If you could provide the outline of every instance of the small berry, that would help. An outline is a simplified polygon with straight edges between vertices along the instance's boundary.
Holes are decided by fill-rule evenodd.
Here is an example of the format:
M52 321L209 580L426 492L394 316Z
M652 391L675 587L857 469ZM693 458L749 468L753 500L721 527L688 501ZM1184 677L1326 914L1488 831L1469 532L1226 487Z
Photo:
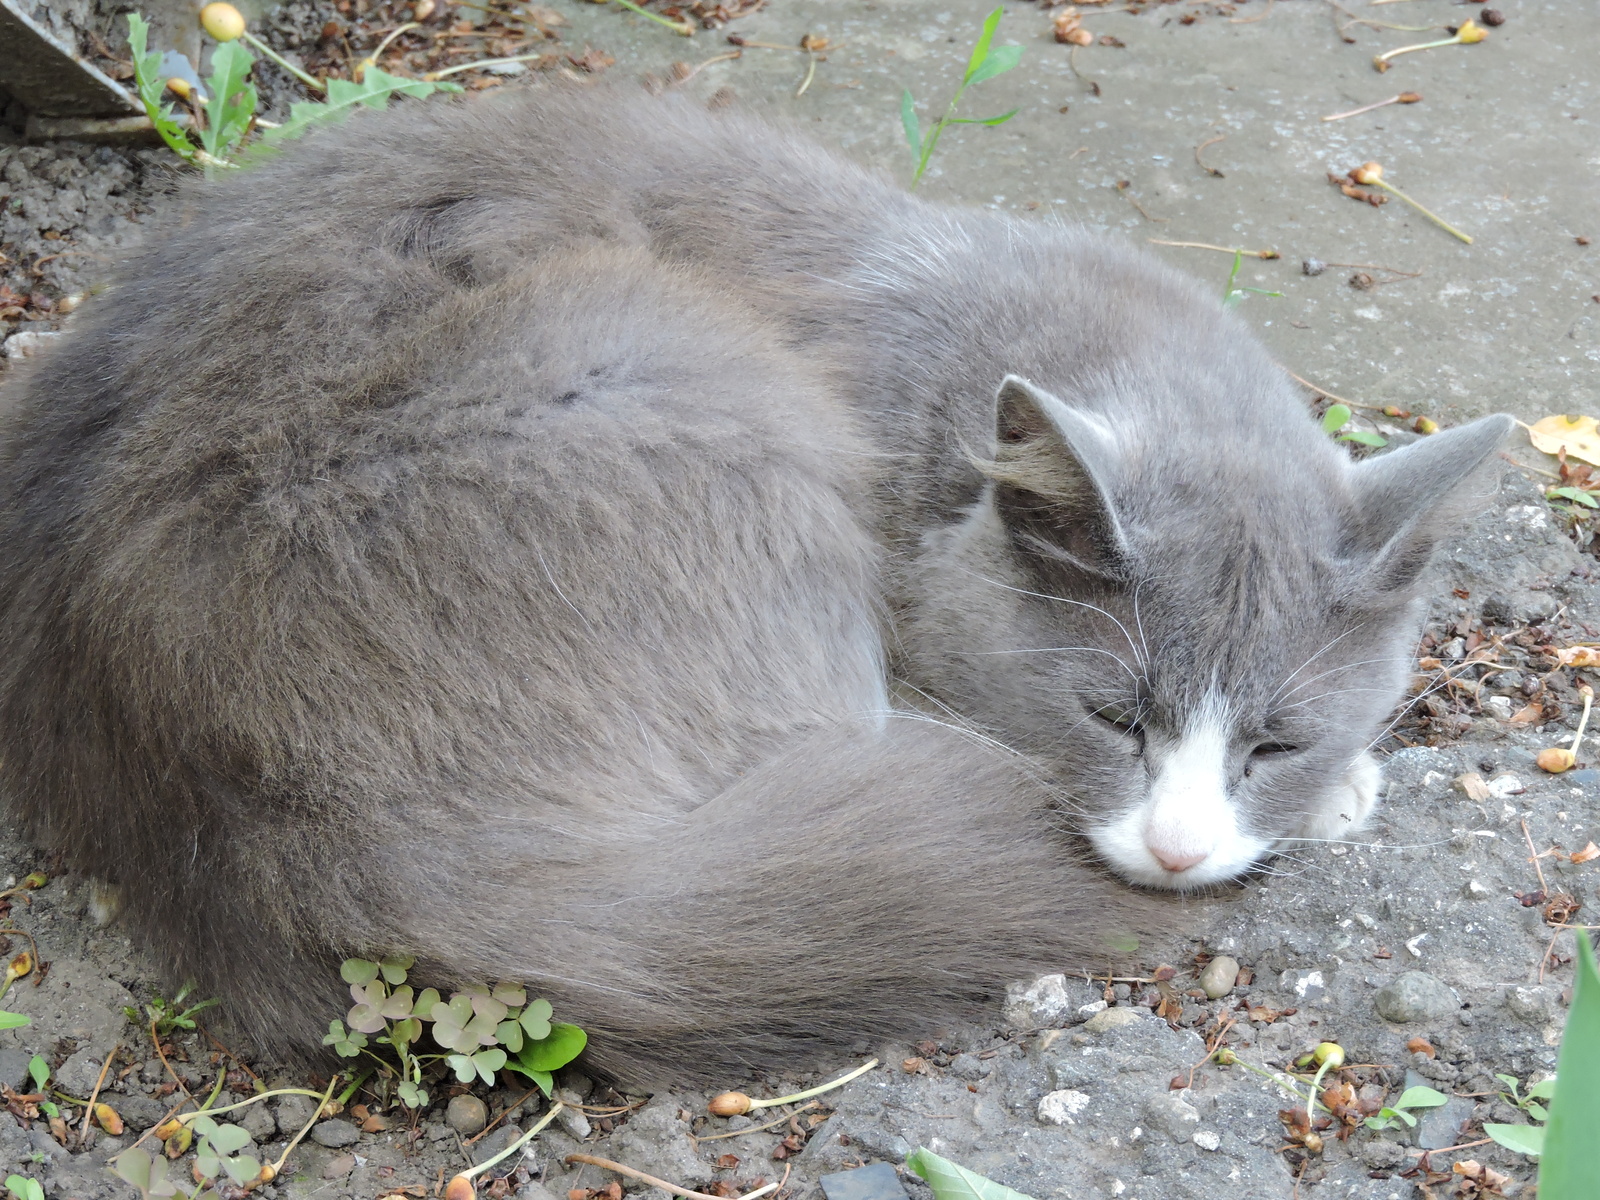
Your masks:
M219 42L226 42L238 39L245 32L245 21L240 11L231 4L216 0L202 7L199 16L200 22L206 33Z

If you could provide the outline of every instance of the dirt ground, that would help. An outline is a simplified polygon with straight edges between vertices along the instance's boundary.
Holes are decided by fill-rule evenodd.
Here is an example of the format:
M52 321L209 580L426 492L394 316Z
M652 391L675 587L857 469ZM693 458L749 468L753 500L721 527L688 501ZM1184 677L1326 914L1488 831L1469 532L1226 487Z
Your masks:
M916 1046L861 1047L887 1064L780 1124L706 1116L704 1093L635 1095L565 1078L590 1115L542 1134L495 1193L543 1200L609 1184L610 1172L562 1163L571 1152L599 1155L690 1188L731 1195L789 1172L783 1196L810 1200L822 1175L928 1147L1041 1200L1420 1196L1458 1161L1476 1160L1528 1185L1532 1161L1482 1140L1482 1121L1525 1123L1495 1075L1531 1082L1552 1070L1572 983L1572 932L1600 906L1600 861L1582 853L1600 834L1600 769L1548 776L1532 760L1576 728L1586 670L1556 666L1560 649L1600 638L1600 574L1587 529L1545 500L1536 471L1509 469L1503 492L1464 535L1442 548L1420 649L1419 695L1383 742L1388 790L1376 822L1356 840L1300 850L1223 895L1174 906L1174 939L1143 950L1145 971L1120 982L1062 976L1019 988L984 1027L932 1031ZM1592 125L1598 33L1567 5L1511 2L1486 43L1413 54L1380 77L1369 64L1375 50L1441 36L1344 25L1356 15L1409 26L1458 21L1479 11L1438 0L1382 6L1250 2L1129 4L1142 12L1081 10L1098 41L1073 55L1049 36L1056 10L1009 2L1002 34L1027 46L1022 68L971 92L971 115L1022 108L1010 125L950 133L922 187L930 196L1082 221L1117 236L1278 249L1278 260L1250 260L1240 282L1286 294L1248 297L1241 309L1293 371L1343 395L1452 422L1499 408L1525 418L1600 407L1600 306L1587 230L1598 236ZM686 41L611 6L550 0L533 71L644 75L791 120L904 180L908 156L898 134L899 90L909 85L927 116L947 94L988 4L780 0ZM170 1072L121 1009L153 996L153 980L121 935L88 922L84 893L68 874L3 902L50 968L15 985L3 1004L34 1023L0 1035L0 1084L26 1094L29 1055L49 1059L63 1092L85 1097L113 1053L103 1090L129 1132L57 1140L42 1120L0 1116L0 1160L62 1198L128 1195L103 1164L166 1113L183 1087L249 1094L250 1074L199 1033L172 1039ZM179 177L164 151L7 143L0 134L0 330L48 332L93 289L173 196ZM345 1115L318 1126L264 1197L421 1196L540 1113L535 1099L471 1145L439 1101L414 1123L374 1103L371 1133ZM1325 1130L1320 1155L1295 1145L1277 1116L1291 1098L1250 1070L1198 1064L1219 1036L1248 1064L1279 1069L1323 1039L1343 1044L1356 1103L1424 1082L1452 1096L1411 1131ZM360 10L302 0L266 20L276 44L308 61L370 50ZM1397 181L1476 236L1469 248L1396 202L1378 208L1348 199L1324 177L1377 157ZM311 1113L295 1097L245 1110L257 1146L272 1153ZM1232 259L1212 251L1162 246L1159 252L1222 286ZM0 834L0 874L9 886L49 864ZM812 72L808 54L751 47L731 60L727 33L782 45L828 37ZM1425 100L1327 124L1325 116L1410 89ZM729 1081L755 1094L782 1094L812 1080ZM1371 415L1391 441L1411 439L1409 419ZM521 1091L483 1093L491 1116L511 1110ZM307 1083L271 1063L249 1062L264 1080ZM1554 465L1522 445L1511 455L1537 470ZM329 21L346 29L337 46L320 35ZM290 96L281 79L266 89L278 106ZM529 74L475 77L517 87ZM8 354L37 340L9 334ZM487 20L467 7L442 19Z

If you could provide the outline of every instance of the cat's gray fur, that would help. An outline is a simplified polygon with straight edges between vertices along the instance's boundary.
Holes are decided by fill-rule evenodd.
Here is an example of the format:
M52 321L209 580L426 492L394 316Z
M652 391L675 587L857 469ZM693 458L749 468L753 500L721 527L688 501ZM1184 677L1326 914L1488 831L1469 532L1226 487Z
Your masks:
M429 982L525 981L588 1029L597 1065L647 1079L805 1057L860 1036L925 1031L1028 970L1104 961L1107 934L1148 925L1150 901L1105 880L1072 843L1138 806L1197 706L1227 699L1231 806L1265 846L1323 831L1355 805L1347 777L1401 692L1413 630L1412 591L1448 494L1494 448L1504 423L1482 422L1358 469L1316 426L1285 376L1210 290L1084 230L926 204L819 147L743 118L618 92L555 89L360 116L267 164L188 191L182 217L82 313L65 343L9 390L0 457L0 788L33 835L91 877L117 884L139 940L273 1047L313 1047L341 1005L335 965L346 954L414 953ZM922 712L885 715L890 677L921 694ZM1252 772L1261 741L1299 746Z

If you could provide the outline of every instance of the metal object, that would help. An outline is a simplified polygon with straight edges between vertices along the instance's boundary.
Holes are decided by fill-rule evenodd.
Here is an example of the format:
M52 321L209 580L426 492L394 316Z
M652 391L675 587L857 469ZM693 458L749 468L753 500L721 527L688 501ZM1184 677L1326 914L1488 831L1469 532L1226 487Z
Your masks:
M124 117L142 111L129 91L77 55L22 9L20 0L0 0L0 86L37 117Z

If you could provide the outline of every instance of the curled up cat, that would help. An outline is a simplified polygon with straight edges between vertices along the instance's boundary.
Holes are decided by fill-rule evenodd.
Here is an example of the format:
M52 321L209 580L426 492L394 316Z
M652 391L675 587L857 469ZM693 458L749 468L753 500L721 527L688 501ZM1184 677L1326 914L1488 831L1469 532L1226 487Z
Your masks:
M343 1006L337 964L348 955L415 954L419 981L525 983L589 1031L593 1065L643 1082L809 1060L863 1038L926 1033L1027 972L1103 964L1118 935L1171 925L1172 893L1230 881L1295 841L1344 838L1368 818L1380 786L1369 748L1404 693L1418 621L1416 588L1435 541L1474 499L1510 421L1492 416L1357 464L1322 432L1284 372L1214 294L1148 257L1082 228L927 203L812 143L741 116L619 90L553 87L362 114L232 178L190 184L167 231L129 260L56 348L9 382L0 419L0 794L32 839L122 895L123 921L169 973L217 996L268 1049L312 1051Z

